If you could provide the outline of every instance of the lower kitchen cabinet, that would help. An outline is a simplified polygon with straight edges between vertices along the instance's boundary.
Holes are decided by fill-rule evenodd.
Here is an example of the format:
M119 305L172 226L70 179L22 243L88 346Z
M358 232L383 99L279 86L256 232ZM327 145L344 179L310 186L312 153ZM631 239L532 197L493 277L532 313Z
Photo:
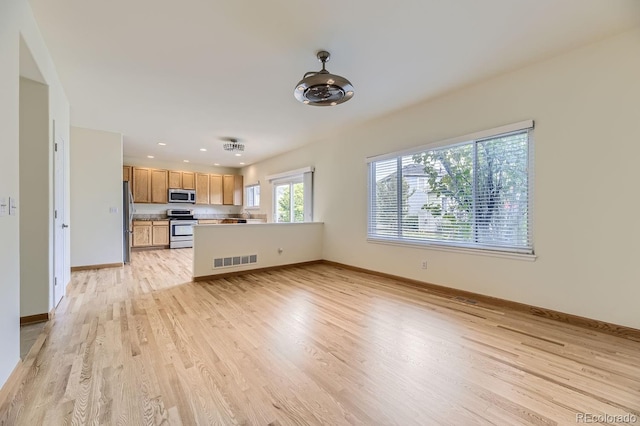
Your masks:
M133 230L132 247L147 247L152 246L152 221L133 221Z
M152 230L152 244L155 246L168 246L170 242L169 241L169 221L153 221Z
M165 247L169 245L169 220L152 221L148 220L148 221L141 220L139 221L133 221L133 230L132 247L136 248L143 247Z

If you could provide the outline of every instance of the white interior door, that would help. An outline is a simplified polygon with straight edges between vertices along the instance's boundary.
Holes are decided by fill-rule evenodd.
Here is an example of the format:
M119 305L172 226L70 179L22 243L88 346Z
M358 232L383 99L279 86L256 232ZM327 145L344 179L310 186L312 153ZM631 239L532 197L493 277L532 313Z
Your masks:
M58 305L64 294L65 289L64 276L65 252L65 240L67 236L68 225L64 223L65 214L64 207L64 192L65 184L64 179L65 141L56 134L55 125L55 120L53 124L54 156L54 249L53 258L54 266L53 305L54 307Z

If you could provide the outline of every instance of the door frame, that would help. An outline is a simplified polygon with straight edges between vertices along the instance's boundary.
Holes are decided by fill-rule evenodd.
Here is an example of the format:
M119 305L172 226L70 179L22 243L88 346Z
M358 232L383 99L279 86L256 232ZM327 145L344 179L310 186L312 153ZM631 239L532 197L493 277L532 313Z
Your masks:
M52 219L53 227L53 278L51 294L51 303L52 309L56 307L64 295L65 291L64 272L66 253L66 242L68 225L64 224L65 216L65 161L66 147L65 140L56 131L56 121L53 119L53 135L52 139L53 147L53 211Z

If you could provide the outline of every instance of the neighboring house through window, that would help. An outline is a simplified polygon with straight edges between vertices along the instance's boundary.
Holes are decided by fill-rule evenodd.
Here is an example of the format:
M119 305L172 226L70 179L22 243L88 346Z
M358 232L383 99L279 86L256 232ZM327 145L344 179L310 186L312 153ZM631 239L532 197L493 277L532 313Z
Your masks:
M397 153L393 153L369 159L369 203L368 238L373 241L389 241L399 243L433 245L533 254L531 226L531 146L530 135L534 121L527 121Z

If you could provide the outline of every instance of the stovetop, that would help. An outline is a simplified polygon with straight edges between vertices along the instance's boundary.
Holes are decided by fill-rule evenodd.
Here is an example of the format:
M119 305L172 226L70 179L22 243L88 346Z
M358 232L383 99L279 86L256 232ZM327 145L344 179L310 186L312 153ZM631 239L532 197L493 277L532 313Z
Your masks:
M191 209L168 209L167 212L167 217L171 220L195 220L194 217L194 211Z

